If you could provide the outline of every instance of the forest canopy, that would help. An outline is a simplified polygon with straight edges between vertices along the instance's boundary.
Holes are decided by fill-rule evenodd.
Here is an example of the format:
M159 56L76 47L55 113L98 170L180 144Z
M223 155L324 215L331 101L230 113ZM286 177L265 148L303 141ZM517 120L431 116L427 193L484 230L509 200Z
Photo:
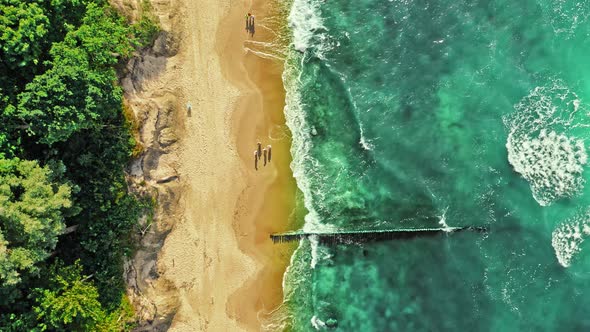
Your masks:
M0 331L114 331L130 329L132 312L126 299L123 277L123 258L133 250L131 233L140 215L151 206L150 200L133 196L129 192L124 171L136 144L123 111L123 92L118 83L118 72L136 51L152 44L158 28L151 15L145 15L137 22L130 23L104 0L0 0L0 148Z

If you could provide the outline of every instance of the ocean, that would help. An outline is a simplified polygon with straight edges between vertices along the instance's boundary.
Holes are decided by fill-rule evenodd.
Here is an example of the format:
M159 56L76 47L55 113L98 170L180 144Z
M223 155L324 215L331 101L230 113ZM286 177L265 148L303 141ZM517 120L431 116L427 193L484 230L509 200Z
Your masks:
M590 329L590 240L590 192L587 147L590 136L590 1L556 0L437 0L293 0L288 20L292 36L283 77L287 93L285 113L292 136L292 168L308 212L303 228L307 231L361 230L461 226L488 226L488 233L464 232L409 239L325 246L314 239L300 241L284 280L285 302L290 314L284 329L295 331L582 331Z

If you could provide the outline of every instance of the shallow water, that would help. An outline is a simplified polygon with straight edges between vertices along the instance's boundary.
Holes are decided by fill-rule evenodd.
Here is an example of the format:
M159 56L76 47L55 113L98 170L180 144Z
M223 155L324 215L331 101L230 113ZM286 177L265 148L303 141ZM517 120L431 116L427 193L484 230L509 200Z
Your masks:
M489 234L465 233L418 239L326 247L310 241L300 244L284 285L293 314L292 330L302 331L327 328L327 323L342 331L495 330L584 330L590 328L586 310L590 304L590 249L584 240L590 233L587 144L589 136L590 68L586 59L590 51L590 1L494 1L295 0L289 19L293 34L293 49L288 58L284 78L287 89L287 120L293 134L293 170L309 211L305 225L306 230L347 229L381 229L473 225L490 225Z

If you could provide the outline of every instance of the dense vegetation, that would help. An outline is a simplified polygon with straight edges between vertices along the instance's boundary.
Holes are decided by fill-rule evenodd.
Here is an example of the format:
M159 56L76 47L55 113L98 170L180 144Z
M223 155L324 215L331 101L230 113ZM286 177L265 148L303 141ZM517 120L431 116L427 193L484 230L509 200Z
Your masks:
M122 259L133 249L130 235L143 209L149 208L140 199L129 194L124 174L124 166L129 160L135 144L122 109L122 89L118 84L117 69L139 48L148 46L158 29L148 14L135 24L130 24L103 0L0 0L0 331L115 331L128 329L132 311L125 297Z

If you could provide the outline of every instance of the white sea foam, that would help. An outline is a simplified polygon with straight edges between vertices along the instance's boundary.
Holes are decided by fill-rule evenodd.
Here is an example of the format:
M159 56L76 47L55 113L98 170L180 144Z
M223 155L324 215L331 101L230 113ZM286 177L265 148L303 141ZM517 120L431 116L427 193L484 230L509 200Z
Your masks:
M285 52L284 70L282 76L284 86L286 91L284 111L287 125L292 135L291 155L293 159L291 164L291 168L298 187L303 193L304 204L309 213L305 217L303 231L323 230L323 226L319 221L319 217L312 204L311 183L306 171L307 165L314 165L315 161L310 155L312 128L307 124L301 103L300 87L301 83L301 62L304 58L290 47ZM309 274L311 270L301 259L309 252L312 257L310 264L314 267L318 259L318 242L316 238L315 249L313 249L314 243L300 240L298 247L291 257L290 262L283 276L282 284L283 292L283 304L290 302L291 300L306 281L311 280ZM293 34L291 43L298 51L305 51L311 41L313 30L322 27L322 23L317 13L318 7L309 0L294 0L290 12L289 19ZM286 308L272 314L273 319L267 319L268 324L266 330L284 330L284 323L289 319ZM312 22L306 22L305 13L310 16ZM304 8L307 3L310 8Z
M246 40L243 47L245 51L253 54L259 57L272 60L276 60L283 61L285 57L286 50L280 46L280 36L276 36L274 40L270 42L266 42L254 40Z
M517 172L529 181L535 199L543 206L548 205L557 198L568 196L579 191L583 186L584 181L581 175L587 160L587 156L583 141L552 131L548 133L542 129L537 139L527 136L516 139L509 137L507 144L509 161Z
M326 323L324 322L316 316L312 316L311 320L310 320L313 327L317 330L321 330L321 329L326 327Z
M347 90L348 97L351 102L353 109L355 113L356 120L359 126L359 133L360 137L359 142L361 146L364 150L371 151L374 149L374 146L370 140L366 138L365 133L358 106L357 105L351 89L350 86ZM346 79L343 74L339 74L340 78L344 85L347 85ZM371 110L369 109L367 112Z
M300 87L301 83L300 70L302 56L291 50L287 57L283 74L283 80L286 92L285 102L285 110L286 123L292 134L292 141L291 152L293 159L291 164L291 168L298 187L303 193L305 206L308 211L305 220L303 230L307 232L322 231L326 232L334 229L333 226L324 224L320 222L319 215L314 207L311 183L311 178L314 174L314 170L318 168L318 162L309 154L312 144L311 138L313 129L308 124L305 118L305 114L301 102L301 94Z
M294 0L290 11L289 20L292 33L292 47L285 52L284 70L282 77L284 86L286 91L284 112L287 126L291 132L292 136L291 154L293 159L291 164L291 168L298 187L303 193L304 204L308 212L305 218L303 230L307 232L320 231L331 231L330 227L320 223L320 219L312 204L311 179L314 167L317 163L309 154L312 142L311 138L315 130L307 124L301 101L301 63L304 58L293 49L303 52L312 44L313 34L317 31L323 29L323 23L319 14L319 3L311 0ZM311 280L311 271L315 266L320 258L320 252L319 239L313 237L311 242L301 241L292 256L289 265L284 273L282 285L284 293L283 303L289 303L301 287L309 288L304 284ZM272 315L275 319L268 325L269 329L264 330L282 330L289 318L287 312L282 309ZM312 325L317 328L322 326L323 322L316 317L312 318ZM310 253L310 264L312 269L301 259Z
M248 47L244 47L245 52L249 52L261 58L273 60L279 60L279 61L283 60L280 56L275 54L257 50L253 48Z
M446 213L448 209L448 207L446 207L442 214L439 218L440 218L438 223L439 223L445 232L449 232L452 230L446 222Z
M290 259L289 265L287 267L283 275L282 286L282 287L284 291L285 297L290 293L290 290L287 286L287 277L292 269L295 263L295 259L297 256L298 251L301 251L303 246L303 241L300 241L298 246L293 253Z
M292 314L287 306L285 300L278 307L269 312L258 312L257 318L261 326L261 330L266 332L283 331L286 329L289 323L292 318Z
M576 254L580 252L581 248L581 245L590 234L590 210L587 211L571 218L559 225L552 233L552 245L555 251L556 256L560 264L565 267L570 266L572 261Z
M573 36L579 26L583 26L588 20L590 16L590 10L587 1L555 0L546 3L547 9L547 17L551 17L550 23L555 33L566 36L566 38Z
M333 257L329 247L324 246L320 246L319 238L316 234L309 237L310 253L311 254L310 265L311 269L315 269L315 268L319 262L328 261Z
M302 271L303 265L297 263L295 259L301 259L301 252L309 249L307 246L306 241L300 241L299 245L290 258L290 262L283 275L282 285L283 291L283 302L279 307L270 312L258 317L263 331L282 331L288 326L292 318L292 313L288 305L292 298L298 291L302 287L307 287L300 284L305 280L309 280L309 275L307 275L307 267Z
M363 131L361 130L360 144L363 149L369 151L373 150L374 149L374 145L368 140L367 140L363 134ZM361 128L362 130L362 127Z
M321 14L320 7L322 3L320 0L294 0L292 6L288 19L290 28L293 34L293 40L292 42L294 49L300 52L305 52L308 48L313 47L316 49L317 56L321 58L324 52L328 49L329 44L327 41L329 36L325 33L326 29Z
M570 134L571 129L584 125L576 122L576 117L583 106L575 93L564 87L563 82L557 80L551 87L538 87L516 105L514 114L504 119L509 131L506 147L508 152L508 159L515 171L519 173L529 182L533 196L540 205L545 206L560 198L571 196L577 193L583 188L584 182L583 176L584 166L587 162L587 154L584 141Z
M318 261L319 239L318 235L313 235L309 237L309 238L311 249L311 258L310 267L315 270L315 267Z

